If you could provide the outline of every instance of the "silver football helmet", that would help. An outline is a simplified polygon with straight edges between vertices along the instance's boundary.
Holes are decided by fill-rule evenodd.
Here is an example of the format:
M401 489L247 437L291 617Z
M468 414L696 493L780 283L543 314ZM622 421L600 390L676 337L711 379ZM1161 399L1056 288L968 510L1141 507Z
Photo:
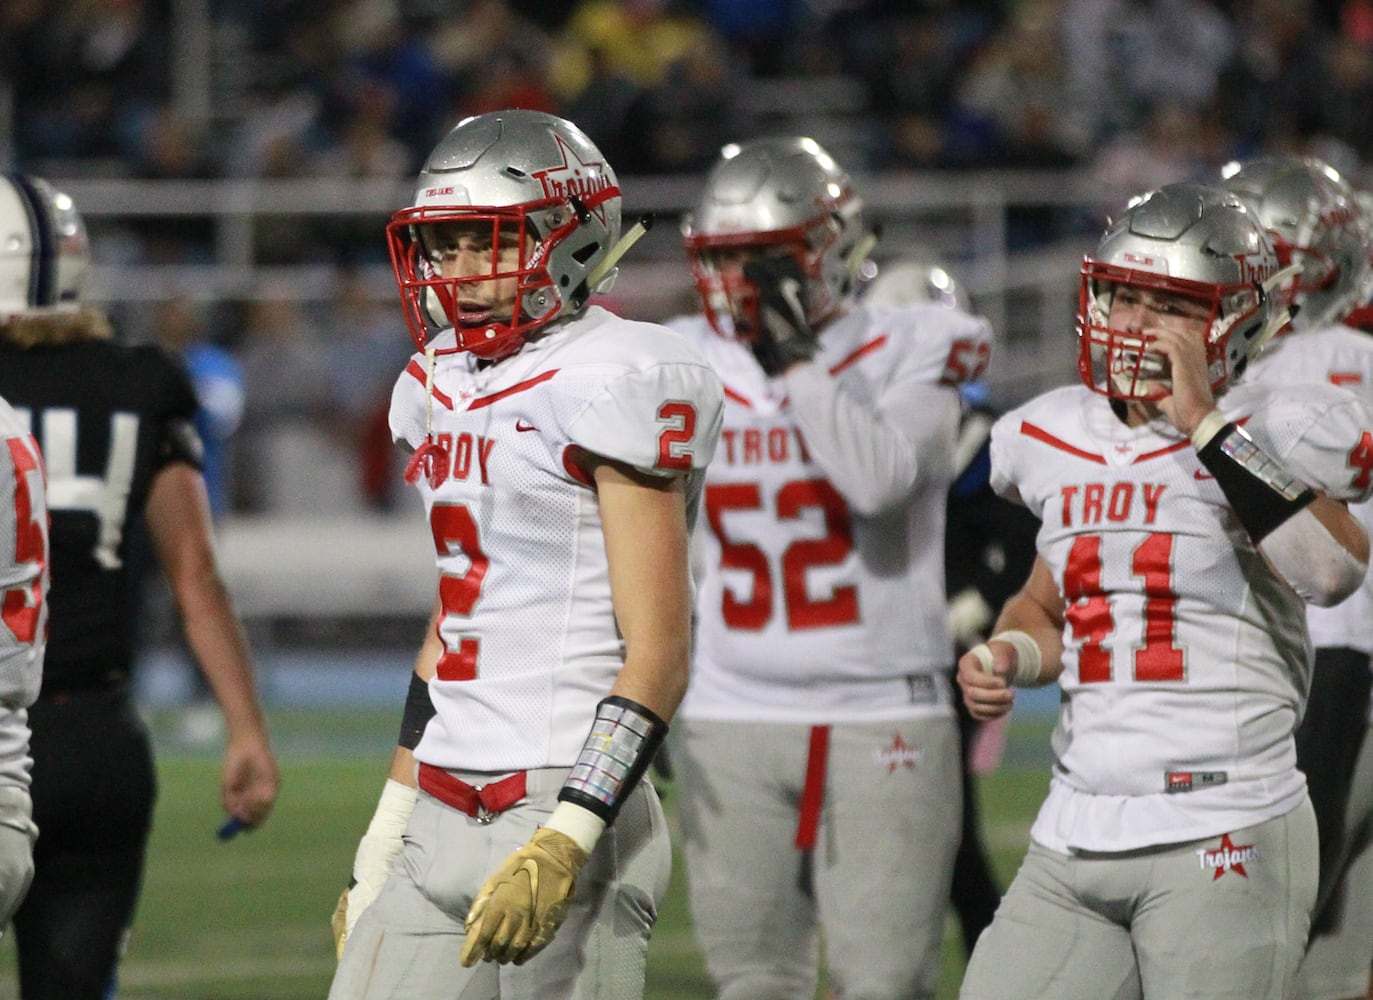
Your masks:
M871 304L884 307L898 307L921 303L930 303L968 311L972 308L966 288L940 262L931 257L919 255L877 265L875 276L863 288L862 299Z
M862 205L848 175L818 143L806 137L786 137L726 145L709 174L695 209L683 219L682 233L695 281L707 317L718 333L750 338L758 328L758 294L736 265L743 253L792 254L806 280L803 302L807 320L815 329L831 318L856 291L858 275L871 244L862 222Z
M1228 165L1222 170L1223 185L1246 201L1263 224L1271 231L1281 263L1298 263L1302 269L1284 287L1293 332L1323 327L1339 321L1368 294L1371 273L1366 228L1355 191L1335 169L1314 157L1294 156L1267 156Z
M1124 287L1145 295L1158 294L1182 296L1197 303L1208 312L1205 339L1212 390L1220 391L1241 374L1248 361L1288 318L1276 290L1284 278L1271 237L1250 209L1234 194L1222 188L1190 183L1170 184L1135 200L1107 229L1094 253L1084 258L1078 324L1080 375L1088 388L1119 399L1156 400L1168 392L1168 359L1150 348L1153 337L1144 331L1112 328L1109 324L1112 298Z
M517 109L479 115L462 120L431 152L419 177L414 204L393 214L387 229L391 258L410 332L422 351L441 330L454 328L457 346L439 352L470 351L486 359L513 354L531 334L559 319L580 313L592 292L607 290L614 275L610 254L620 235L621 197L615 173L589 138L571 122L547 113ZM504 269L494 259L489 273L471 278L443 278L438 267L440 248L425 243L440 223L490 224L493 243L518 245L518 264ZM510 319L465 323L460 305L465 284L517 279L516 309Z
M71 198L40 178L18 173L0 174L0 317L76 312L80 309L82 292L90 261L89 243L84 223Z

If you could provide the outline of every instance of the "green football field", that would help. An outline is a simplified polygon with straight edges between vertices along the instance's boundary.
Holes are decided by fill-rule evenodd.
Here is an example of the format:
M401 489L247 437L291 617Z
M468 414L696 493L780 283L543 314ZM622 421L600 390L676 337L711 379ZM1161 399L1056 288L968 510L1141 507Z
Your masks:
M223 845L213 835L221 820L215 752L180 748L170 737L174 719L169 715L151 718L159 749L160 792L143 898L121 973L120 1000L323 1000L334 964L328 920L350 870L353 851L375 803L394 738L396 713L367 711L273 712L273 733L283 772L283 790L272 819L264 828ZM986 838L1003 883L1013 874L1025 847L1029 823L1047 786L1047 722L1040 718L1014 722L1002 768L980 780ZM675 866L673 886L653 938L647 995L654 1000L704 1000L712 995L692 936L680 862ZM956 928L950 921L939 997L955 998L963 964ZM0 941L0 1000L17 998L12 941ZM664 796L672 817L671 785Z

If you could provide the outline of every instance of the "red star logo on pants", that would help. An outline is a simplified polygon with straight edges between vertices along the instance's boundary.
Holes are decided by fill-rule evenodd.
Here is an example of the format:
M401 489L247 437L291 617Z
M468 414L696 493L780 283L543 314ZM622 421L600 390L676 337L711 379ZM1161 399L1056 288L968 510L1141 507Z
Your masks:
M904 767L915 770L923 752L917 747L913 747L905 743L900 734L896 732L890 745L878 752L878 758L881 763L886 766L888 775L894 772L900 767Z
M1228 833L1222 836L1219 847L1211 853L1215 861L1215 870L1213 876L1213 881L1217 880L1228 871L1232 871L1241 876L1247 878L1247 873L1245 869L1243 859L1254 856L1252 845L1234 845Z

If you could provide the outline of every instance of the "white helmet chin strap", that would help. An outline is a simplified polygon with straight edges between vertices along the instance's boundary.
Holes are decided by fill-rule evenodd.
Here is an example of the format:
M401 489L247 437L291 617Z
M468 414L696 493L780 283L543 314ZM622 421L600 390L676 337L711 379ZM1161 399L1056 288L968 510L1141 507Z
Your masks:
M1257 354L1266 342L1292 319L1289 310L1285 307L1273 311L1265 327L1261 332L1251 351L1251 356ZM1292 263L1280 269L1271 277L1260 285L1264 294L1277 301L1277 296L1282 284L1300 274L1303 267L1298 263Z
M653 226L654 218L651 213L641 216L631 228L627 230L587 277L587 288L589 293L609 291L615 277L614 270L627 251Z

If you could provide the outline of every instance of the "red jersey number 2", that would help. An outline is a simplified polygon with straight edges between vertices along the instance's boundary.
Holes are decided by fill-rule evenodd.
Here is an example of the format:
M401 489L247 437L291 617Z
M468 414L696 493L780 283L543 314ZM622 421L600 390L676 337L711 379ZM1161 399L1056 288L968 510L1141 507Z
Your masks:
M438 589L440 600L445 616L469 617L475 608L489 563L481 547L477 525L468 508L461 504L435 504L430 515L431 530L437 553L442 557L460 553L467 557L468 567L462 574L441 573ZM436 668L436 678L447 681L473 680L477 675L479 640L474 637L462 637L455 651L446 642Z
M693 452L690 446L695 436L697 420L697 410L693 404L682 401L670 401L662 404L657 411L657 422L666 425L658 437L659 452L656 464L659 469L687 472L691 470L693 463Z

